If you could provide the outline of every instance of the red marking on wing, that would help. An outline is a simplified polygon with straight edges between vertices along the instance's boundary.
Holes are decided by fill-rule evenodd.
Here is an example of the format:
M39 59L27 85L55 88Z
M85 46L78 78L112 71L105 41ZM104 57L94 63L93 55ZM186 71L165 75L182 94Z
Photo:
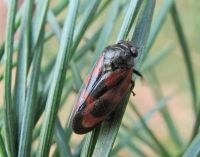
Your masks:
M124 79L118 86L119 87L115 87L117 88L112 90L117 92L112 92L116 94L113 94L113 97L116 99L114 100L116 103L116 100L119 104L119 102L123 97L126 93L127 91L128 89L129 91L129 86L131 82L132 74L132 70L129 70L127 75Z
M109 77L104 80L106 84L106 85L110 86L110 89L102 96L104 100L108 100L112 103L114 104L116 103L118 104L125 94L129 88L130 82L131 84L132 70L123 70L119 69L114 73L112 73ZM118 79L123 79L119 82L118 83Z
M83 126L86 128L90 128L94 126L99 123L105 119L105 116L99 117L97 118L90 114L87 114L87 115L83 117L82 123L82 127Z
M122 82L120 81L127 79L125 78L130 77L129 75L129 71L131 70L119 69L118 69L116 70L111 72L107 74L107 76L105 75L104 79L103 77L106 86L112 88L112 87L117 85L117 83ZM132 76L132 71L131 74Z
M107 116L115 109L116 105L118 105L123 98L129 88L130 82L131 84L132 70L127 70L125 71L119 70L115 72L109 74L109 76L106 76L106 79L100 80L105 82L112 88L110 88L101 96L97 99L100 99L106 102L109 102L109 104L113 104L113 107L108 110L106 115L104 115L100 117L94 117L91 113L92 109L93 110L95 102L96 99L95 99L90 96L86 99L87 105L82 114L83 119L82 122L82 126L89 128L94 126L106 119ZM119 79L119 76L123 78L122 81L121 80L119 84L116 84L117 81L115 80ZM112 87L109 85L113 85ZM92 101L89 100L91 99ZM113 77L114 76L116 77ZM90 102L92 103L89 103Z
M133 70L129 70L119 69L118 70L107 72L103 75L102 75L101 79L97 82L96 86L93 87L93 90L88 93L88 91L84 92L85 94L82 96L80 97L84 97L84 101L88 102L87 103L87 105L84 111L86 113L88 113L93 109L94 105L94 101L97 99L92 97L93 93L96 92L97 88L99 88L98 84L104 83L106 86L107 90L102 96L102 97L106 97L107 94L108 96L109 97L105 99L109 99L111 101L117 100L115 97L114 99L111 97L114 97L120 90L120 93L126 92L123 90L127 90L128 87L131 81L132 71ZM120 85L119 87L118 82L122 82L122 86ZM114 92L113 90L114 87ZM112 98L113 100L111 100Z

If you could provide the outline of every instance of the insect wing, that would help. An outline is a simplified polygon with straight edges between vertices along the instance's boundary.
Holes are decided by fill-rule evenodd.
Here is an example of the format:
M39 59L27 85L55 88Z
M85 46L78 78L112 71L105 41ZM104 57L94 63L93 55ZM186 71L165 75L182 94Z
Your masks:
M98 78L100 78L102 70L103 70L103 54L102 54L97 61L92 70L88 75L84 81L84 82L80 90L79 91L75 105L72 112L72 117L74 117L74 116L77 112L81 111L84 106L83 104L85 104L85 100L89 97L89 93L90 94L92 89L94 88L95 84L97 84L98 80Z
M75 132L81 134L86 133L93 129L94 127L107 118L108 115L114 110L116 106L121 100L128 89L129 86L131 81L132 70L123 70L119 69L117 70L108 72L100 74L97 78L98 81L94 81L94 83L90 91L90 93L87 93L87 97L84 97L84 92L88 90L87 89L89 86L90 80L88 83L88 87L84 90L82 91L79 100L82 96L82 98L81 102L80 100L77 102L82 104L77 104L79 107L76 111L73 121L72 125Z
M118 69L118 70L105 73L98 82L98 83L93 89L90 94L90 97L87 98L86 101L87 106L84 109L82 123L83 126L90 128L92 128L99 123L107 118L107 117L116 107L120 102L129 88L130 82L131 82L132 70L124 70Z

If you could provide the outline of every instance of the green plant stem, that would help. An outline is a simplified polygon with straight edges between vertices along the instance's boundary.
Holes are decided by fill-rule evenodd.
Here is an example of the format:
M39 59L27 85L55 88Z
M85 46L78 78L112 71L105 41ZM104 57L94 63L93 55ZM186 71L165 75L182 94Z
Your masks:
M183 155L180 156L185 157L199 157L200 155L200 132L198 132L198 133L195 137L193 141L191 143L187 148Z
M156 18L155 22L152 23L152 28L150 32L149 37L145 51L146 51L144 58L145 59L150 51L150 50L158 35L163 25L166 20L168 14L172 6L172 4L175 2L172 0L165 0L161 8L160 9L160 10L157 17Z
M32 117L35 117L35 99L37 91L37 85L39 78L39 72L41 60L43 44L42 40L39 45L37 45L37 49L35 50L35 54L33 62L33 69L30 78L31 78L30 81L31 82L29 86L26 100L25 105L23 117L21 127L20 137L19 146L18 157L25 157L30 156L31 152L31 141L32 133L34 125L34 118ZM42 39L42 37L40 38Z
M34 30L33 39L33 46L31 50L33 50L31 52L33 56L33 61L31 58L29 65L30 66L31 64L32 69L28 78L30 78L29 83L27 88L27 92L25 104L24 113L22 119L20 138L19 144L18 157L25 157L30 156L31 152L31 148L32 136L34 125L36 106L36 99L35 99L37 95L38 84L40 69L41 60L43 52L44 40L44 32L46 17L47 9L48 11L49 1L47 0L43 0L45 1L38 1L36 9L34 22L31 28Z
M155 5L156 0L145 0L144 2L143 11L144 13L139 16L138 22L136 26L135 30L133 34L132 39L131 39L135 46L139 47L139 54L136 60L135 68L140 67L145 55L146 51L143 50L145 50L145 46L147 42L150 31L150 28L152 20L153 13Z
M55 129L56 143L58 144L58 148L60 155L60 157L73 157L70 150L69 145L67 142L68 140L66 136L65 131L64 131L58 118L57 117L55 124ZM66 149L63 149L64 148Z
M131 0L130 4L124 19L122 24L121 29L118 35L117 40L118 41L123 40L121 39L126 39L128 35L129 31L130 33L131 26L132 26L136 16L138 12L143 1L144 0Z
M27 82L26 82L28 70L28 56L31 50L30 46L31 40L30 32L32 23L31 24L32 16L32 11L33 1L31 0L27 0L24 8L23 12L25 16L22 17L21 27L20 42L19 46L17 63L16 74L15 86L14 93L14 104L16 115L16 119L18 124L17 127L18 140L21 131L21 127L23 111L25 107L25 103L26 89Z
M62 93L63 85L65 77L66 72L66 68L69 63L69 59L71 55L72 52L70 52L71 48L73 35L73 31L75 27L75 23L77 12L79 1L80 0L70 0L69 7L68 16L67 16L63 27L63 31L61 39L60 47L58 53L58 55L54 69L54 76L53 74L52 84L50 88L48 96L45 110L45 114L40 136L40 143L39 143L37 156L40 157L48 156L53 131L54 127L54 124L60 101L60 98Z
M193 103L193 109L196 116L197 114L198 109L197 104L197 98L196 87L194 75L192 64L190 52L187 43L183 30L178 13L177 9L176 8L175 2L174 2L171 8L171 12L172 20L173 20L176 31L182 50L184 58L187 71L188 75L187 75L189 80L191 91Z
M6 141L7 153L9 157L15 157L16 155L16 150L14 142L15 144L16 142L16 135L15 133L16 127L14 110L12 102L11 88L12 68L12 55L13 51L14 31L14 24L16 12L17 2L17 0L11 0L9 4L10 4L8 12L7 28L6 32L5 51L6 60L5 73L5 79L4 89L5 117L5 127Z

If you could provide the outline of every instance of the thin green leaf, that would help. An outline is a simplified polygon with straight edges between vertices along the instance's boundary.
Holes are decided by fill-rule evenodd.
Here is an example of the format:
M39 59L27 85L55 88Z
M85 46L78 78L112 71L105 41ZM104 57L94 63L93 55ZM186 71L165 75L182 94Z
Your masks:
M148 155L144 153L142 149L140 148L138 147L140 146L135 145L132 143L131 142L128 146L130 151L133 153L131 154L136 154L140 157L148 157Z
M4 78L5 73L1 73L3 74L0 74L0 80L1 82ZM15 61L12 65L12 70L15 66L16 68L17 63Z
M153 13L155 5L155 0L145 0L144 3L145 3L144 6L143 10L139 17L135 30L132 37L132 41L138 48L139 46L139 50L138 54L139 54L136 60L136 68L139 67L143 60L145 55L146 51L144 51L146 47L146 45L148 38L150 30L150 28L152 20Z
M195 121L195 122L192 134L190 141L194 140L193 139L199 131L200 121L200 108L199 108Z
M35 117L36 100L35 98L37 94L37 90L39 77L41 58L42 54L43 42L43 38L44 37L40 36L40 40L39 44L35 50L34 53L35 54L33 60L32 71L30 75L30 83L28 86L28 91L24 110L24 114L23 116L21 129L19 145L18 157L25 157L30 156L31 152L31 144L32 140L31 140L34 124L34 118L32 117Z
M72 72L75 83L77 87L77 89L80 89L82 84L82 80L80 74L80 73L74 61L73 62L73 58L70 63L70 65Z
M197 98L196 85L194 75L192 63L191 58L190 52L187 43L183 30L179 16L178 11L177 12L175 1L174 2L171 8L171 12L172 20L173 20L176 31L182 50L184 58L187 71L188 75L187 75L188 77L191 90L192 97L193 103L193 109L195 114L197 115L198 108L197 105Z
M37 106L36 109L35 113L36 111L35 118L35 125L36 123L40 117L44 110L46 102L48 95L49 89L51 85L52 77L54 76L50 75L49 78L44 85L43 88L42 92L39 93L37 103L36 102Z
M2 58L3 57L5 44L6 43L2 43L0 47L0 62Z
M123 40L121 39L126 39L130 30L132 26L136 16L138 12L143 1L144 0L131 0L130 4L124 19L122 24L121 29L118 35L117 40L118 41Z
M21 25L21 34L19 48L18 55L18 59L16 73L16 77L14 93L14 105L16 113L16 117L18 125L17 127L18 139L19 139L20 132L23 115L23 111L25 106L26 86L27 82L26 83L28 68L28 56L30 52L31 48L30 47L31 39L30 32L32 23L31 25L32 10L33 2L32 0L27 0L24 7L22 20Z
M5 48L6 63L5 68L5 76L4 93L5 115L5 132L6 136L7 152L8 156L12 156L14 157L16 153L15 146L13 143L15 143L16 138L15 129L16 131L15 115L12 113L15 113L14 110L12 102L11 88L12 68L12 55L13 51L14 31L14 24L16 12L17 2L17 0L11 0L9 4L8 16L7 23L6 35Z
M0 81L2 81L4 77L4 75L2 73L0 76Z
M46 21L43 19L46 19L47 12L49 5L49 0L45 0L43 1L37 1L36 9L33 21L33 25L32 28L34 31L32 32L35 32L31 35L33 35L33 47L37 45L38 45L38 43L40 40L41 33L43 33L43 27Z
M61 2L57 4L53 9L54 14L57 15L64 10L67 6L69 2L69 0L62 0L58 2Z
M24 5L22 4L20 8L17 10L19 11L15 13L17 13L15 18L14 31L15 33L18 28L20 24L21 20L21 15L23 8ZM2 60L4 52L6 52L4 50L5 46L5 42L4 41L0 47L0 62Z
M164 3L160 9L160 10L157 17L156 18L152 24L152 28L150 32L149 37L145 51L146 51L145 56L145 58L144 56L145 59L148 54L155 40L158 35L159 31L160 33L161 28L163 25L170 10L172 6L173 2L173 0L165 0Z
M108 0L105 1L105 0L104 1L104 3L100 6L96 13L95 17L93 18L96 19L100 14L101 16L101 14L105 9L106 11L106 6L107 8L112 1Z
M73 58L74 61L77 61L81 59L84 54L94 47L94 46L98 39L100 35L102 27L101 29L101 26L97 32L96 30L96 33L90 38L92 39L90 39L78 50L77 51L74 55Z
M39 77L40 67L41 62L44 38L44 29L46 18L47 10L49 2L50 1L46 0L38 4L37 3L36 14L37 18L34 19L35 25L36 26L31 29L34 30L35 34L31 34L36 38L34 47L32 49L33 58L32 71L28 74L30 74L30 78L27 91L28 91L26 99L25 104L24 112L22 122L20 137L19 146L18 156L21 157L25 157L30 156L31 152L31 149L32 135L35 119L32 117L35 117L36 105L36 100L35 98L37 94L37 90ZM37 23L38 25L35 24Z
M57 146L59 151L60 157L72 157L72 153L71 155L69 144L66 142L68 141L64 130L63 129L58 118L57 119L55 123L55 134Z
M65 87L63 91L61 103L60 103L61 105L65 103L63 102L66 102L67 97L70 93L71 90L72 92L72 88L73 82L74 82L72 77L71 77L67 79ZM64 136L63 141L64 139L66 144L67 143L69 145L70 138L72 133L72 129L68 127L69 121L69 119L68 119L66 127L63 129L62 130L60 133L63 134L65 133L66 134L61 136ZM53 155L55 157L58 155L58 149L56 149ZM68 149L67 147L67 152L68 150L69 154L71 154L70 151L69 147ZM56 122L57 124L57 119ZM56 123L55 125L57 125ZM70 146L66 146L68 147Z
M95 62L99 56L106 44L109 39L111 32L115 23L114 21L116 20L118 13L119 6L119 2L118 2L115 0L113 0L111 6L112 4L110 11L109 15L110 15L108 19L107 17L107 20L104 25L100 34L100 36L94 53L94 58L92 64L93 66Z
M50 147L50 142L52 138L52 134L55 120L58 109L59 104L63 86L66 70L66 68L69 63L69 56L70 58L72 52L70 51L71 49L73 35L73 31L75 26L75 22L78 8L79 0L70 0L69 7L69 11L64 24L63 29L60 46L54 69L54 73L53 77L52 82L47 100L45 111L45 114L42 128L40 136L40 141L38 149L38 153L37 156L39 157L48 156L49 151Z
M200 131L193 140L192 142L187 149L183 155L183 157L196 157L200 155Z
M92 0L89 6L84 13L84 14L81 19L81 20L78 24L75 30L74 39L72 50L74 52L83 36L90 23L93 22L93 19L96 11L101 1L97 0L93 0L93 2Z
M59 23L57 21L55 16L52 11L48 11L47 18L48 21L52 29L53 33L58 40L60 40L61 35L61 31Z
M86 140L85 138L83 149L82 147L81 157L89 157L93 155L91 154L93 154L96 142L97 142L100 129L101 126L98 126L93 132L88 134L86 137Z
M134 142L138 139L135 139L139 136L138 134L143 130L137 130L137 132L134 131L134 133L131 132L130 129L124 128L124 132L123 135L120 131L118 135L119 139L117 143L113 149L112 152L111 156L116 156L119 151L123 150L125 150L121 148L129 148L129 149L132 153L132 154L136 155L136 154L140 156L146 156L144 157L148 156L143 154L145 154L143 150L143 148L137 148L139 147L138 145L133 143ZM148 143L146 139L145 144L149 145L147 144L149 144L149 141ZM152 146L152 143L151 144Z

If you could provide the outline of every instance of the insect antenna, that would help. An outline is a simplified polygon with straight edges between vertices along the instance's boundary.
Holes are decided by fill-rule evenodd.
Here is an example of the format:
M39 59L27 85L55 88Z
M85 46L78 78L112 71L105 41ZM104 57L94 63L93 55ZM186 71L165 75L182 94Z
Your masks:
M133 73L134 73L140 77L142 79L143 79L143 75L138 71L135 69L133 69Z

